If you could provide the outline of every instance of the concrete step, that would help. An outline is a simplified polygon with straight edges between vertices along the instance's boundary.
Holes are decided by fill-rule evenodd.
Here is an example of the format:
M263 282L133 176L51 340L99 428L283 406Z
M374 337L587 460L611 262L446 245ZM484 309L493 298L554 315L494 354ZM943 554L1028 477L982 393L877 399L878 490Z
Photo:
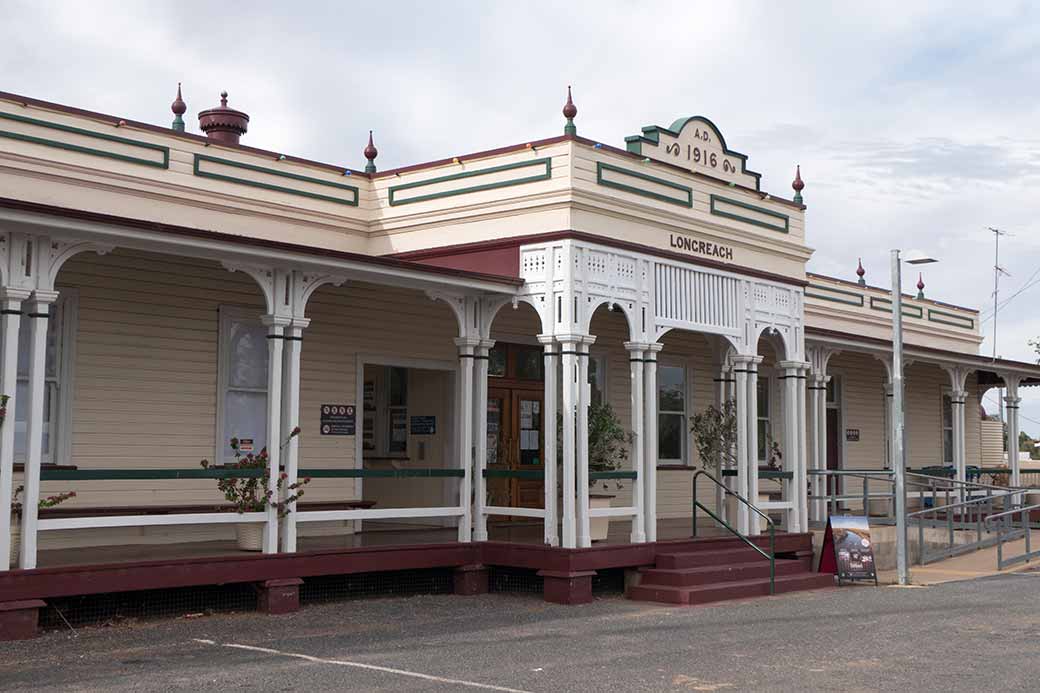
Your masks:
M769 595L769 578L752 579L693 586L641 585L630 587L627 594L628 598L639 601L650 601L681 605L701 604L734 599L742 599ZM802 572L791 575L776 576L775 585L775 594L832 587L834 583L833 575L817 573Z
M769 577L769 561L758 556L756 561L750 562L674 569L650 567L640 569L640 585L689 586L738 581ZM776 560L776 577L806 572L800 560Z
M672 569L692 568L754 562L758 560L768 560L752 548L745 545L737 548L732 548L669 553L658 553L655 559L655 566L659 568Z

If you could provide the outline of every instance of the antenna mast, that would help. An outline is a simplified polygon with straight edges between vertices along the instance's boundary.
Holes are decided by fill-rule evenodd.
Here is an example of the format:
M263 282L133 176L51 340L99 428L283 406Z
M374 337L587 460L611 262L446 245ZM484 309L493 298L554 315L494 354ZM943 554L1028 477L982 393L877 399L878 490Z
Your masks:
M993 308L993 331L992 358L995 363L998 356L997 345L997 339L999 279L1002 274L1009 274L999 265L999 237L1009 234L994 227L988 227L988 230L994 234L995 248L994 271ZM998 389L998 412L1002 427L1005 421L1003 404L1004 396L1003 389L1002 385ZM1008 441L1007 445L1010 465L1012 451L1017 451L1018 445L1017 441Z

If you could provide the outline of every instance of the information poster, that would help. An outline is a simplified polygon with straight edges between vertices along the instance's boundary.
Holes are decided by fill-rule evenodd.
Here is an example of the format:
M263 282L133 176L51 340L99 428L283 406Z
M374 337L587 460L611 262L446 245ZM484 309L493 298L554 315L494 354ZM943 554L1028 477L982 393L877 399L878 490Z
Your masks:
M871 580L877 585L877 578L871 534L867 516L858 516L843 515L829 517L821 551L820 572L837 574L839 585L844 581Z
M321 435L355 435L356 429L356 417L354 405L334 404L321 404L320 429Z

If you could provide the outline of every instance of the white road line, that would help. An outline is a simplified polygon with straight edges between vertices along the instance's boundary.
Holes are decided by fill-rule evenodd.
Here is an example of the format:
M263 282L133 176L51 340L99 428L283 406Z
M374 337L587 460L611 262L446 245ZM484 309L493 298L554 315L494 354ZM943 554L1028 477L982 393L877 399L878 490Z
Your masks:
M214 641L205 639L192 639L196 642L203 644L237 649L268 654L277 656L295 658L310 662L350 667L382 672L448 684L509 693L531 693L524 690L450 678L442 677L399 669L357 662L316 657L299 653L286 652L268 648L231 643L218 643Z

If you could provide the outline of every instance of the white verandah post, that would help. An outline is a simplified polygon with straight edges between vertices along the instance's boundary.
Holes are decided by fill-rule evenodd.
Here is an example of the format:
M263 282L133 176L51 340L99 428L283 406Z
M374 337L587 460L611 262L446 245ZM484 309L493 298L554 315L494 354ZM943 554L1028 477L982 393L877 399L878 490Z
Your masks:
M576 481L578 500L578 546L584 548L591 547L590 520L589 514L590 506L589 496L590 492L589 445L588 435L589 425L588 418L591 390L588 380L589 368L589 348L596 338L586 335L578 345L578 384L577 421L576 434L577 440Z
M646 344L627 341L624 345L629 352L630 374L631 427L632 433L632 467L636 474L632 490L633 505L636 511L632 520L631 543L642 543L646 541L644 499L645 476L646 472L644 442L644 389L643 380L644 370L643 355Z
M576 438L577 382L577 341L570 337L560 339L562 366L562 435L563 439L562 482L562 547L567 548L577 548L577 535L575 509L576 479Z
M28 375L29 384L26 431L26 446L27 450L24 477L24 492L22 496L22 541L20 563L22 569L36 568L37 553L38 501L40 493L40 479L42 455L43 411L46 387L46 355L48 324L50 316L50 306L58 299L58 293L54 291L35 290L29 304L29 313L31 332Z
M798 439L798 464L796 478L797 499L799 506L799 531L806 532L810 529L808 502L808 476L807 425L806 392L808 380L807 375L810 367L808 363L802 363L798 373L797 402L796 406Z
M475 348L474 367L475 388L474 393L475 400L473 405L475 456L475 466L473 482L475 503L474 508L474 541L488 541L488 519L485 511L487 496L485 472L487 465L487 423L489 351L496 344L494 340L482 339Z
M1021 485L1021 479L1019 457L1019 439L1020 431L1019 408L1021 399L1018 395L1019 377L1004 375L1003 379L1007 389L1004 397L1007 420L1008 454L1008 462L1010 470L1010 483L1013 488Z
M658 415L657 354L661 352L664 345L660 343L648 344L645 352L644 389L644 407L646 418L643 429L645 442L644 453L644 467L646 471L644 483L644 529L647 542L657 542L657 475L658 453Z
M544 544L551 546L559 546L557 523L558 510L557 505L557 376L559 355L553 336L543 334L537 336L544 349L544 400L543 404L544 418L544 507L545 511L544 524Z
M9 565L11 533L11 504L13 489L14 451L14 415L16 408L17 377L19 344L19 332L22 313L20 304L32 294L29 290L6 287L0 290L0 386L0 393L9 397L6 407L7 415L10 421L0 427L0 571L14 567Z
M737 452L737 469L736 494L743 498L747 498L749 485L748 474L748 447L749 443L748 426L748 362L751 357L737 356L734 360L735 365L733 371L736 383ZM735 505L737 517L736 516L737 531L743 534L748 533L749 519L749 511L746 505L738 501Z
M783 480L782 487L784 491L783 497L786 502L795 504L785 512L785 528L789 531L799 531L800 521L798 510L800 503L798 496L799 472L799 438L797 430L799 418L797 413L799 381L798 377L801 367L800 362L784 361L778 364L784 371L781 377L784 386L782 410L784 423L783 450L783 470L792 473L792 478Z
M283 491L283 499L293 494L287 488L296 483L299 477L299 436L289 437L293 429L300 424L300 371L303 329L309 325L309 320L305 318L293 318L291 324L285 328L283 356L283 378L284 382L282 410L281 440L278 446L284 445L284 465L287 477ZM283 552L292 553L297 551L297 505L295 500L287 504L287 512L282 520L281 540Z
M292 322L290 318L268 314L261 317L261 321L268 329L268 353L267 442L269 470L268 477L268 490L273 493L277 492L280 474L281 448L283 442L281 426L282 417L281 412L282 402L284 334L286 327ZM266 530L263 537L263 553L278 553L278 536L279 514L277 508L268 502L266 509Z
M758 367L764 358L760 356L753 356L747 362L747 419L748 423L747 450L748 455L747 462L748 475L747 482L748 502L757 506L759 491L758 426L758 399L757 395L758 379ZM758 516L749 512L748 534L757 535L761 533L761 522Z
M458 530L458 542L471 542L472 534L473 447L473 428L474 370L475 350L481 340L474 338L456 338L455 342L459 351L459 375L457 384L458 430L458 444L459 466L464 472L460 483L459 502L462 514L459 519Z

